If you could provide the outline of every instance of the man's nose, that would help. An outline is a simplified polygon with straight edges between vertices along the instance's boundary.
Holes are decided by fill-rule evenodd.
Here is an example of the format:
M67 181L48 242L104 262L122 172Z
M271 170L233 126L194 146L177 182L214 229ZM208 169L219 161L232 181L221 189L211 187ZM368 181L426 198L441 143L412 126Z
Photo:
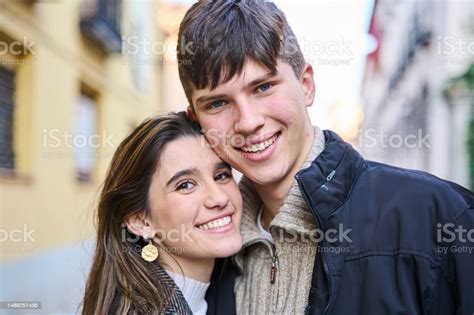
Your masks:
M236 101L238 114L235 123L234 128L236 133L243 134L252 134L258 131L264 125L265 121L264 117L257 107L257 104L255 104L246 98L241 98Z

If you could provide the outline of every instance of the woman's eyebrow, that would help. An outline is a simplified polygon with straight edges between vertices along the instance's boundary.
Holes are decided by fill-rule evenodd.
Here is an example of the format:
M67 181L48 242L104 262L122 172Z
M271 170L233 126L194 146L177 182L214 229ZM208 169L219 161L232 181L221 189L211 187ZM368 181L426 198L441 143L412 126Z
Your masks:
M226 168L230 170L231 170L231 166L227 163L223 161L222 161L215 163L215 169L219 169Z
M191 168L179 171L172 176L168 181L165 186L167 186L171 184L173 182L179 179L180 177L192 175L196 175L200 172L199 171L198 169L193 167L194 168Z

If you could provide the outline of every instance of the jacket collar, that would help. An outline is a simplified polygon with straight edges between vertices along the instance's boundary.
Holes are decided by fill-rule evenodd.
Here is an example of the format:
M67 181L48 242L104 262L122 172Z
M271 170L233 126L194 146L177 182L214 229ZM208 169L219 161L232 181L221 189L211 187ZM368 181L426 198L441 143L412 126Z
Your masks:
M356 178L364 164L364 159L353 149L351 145L343 141L338 135L331 131L325 130L324 133L326 144L324 151L312 162L310 166L298 172L296 177L307 199L308 205L316 216L321 229L325 230L326 228L324 220L340 207L347 197Z

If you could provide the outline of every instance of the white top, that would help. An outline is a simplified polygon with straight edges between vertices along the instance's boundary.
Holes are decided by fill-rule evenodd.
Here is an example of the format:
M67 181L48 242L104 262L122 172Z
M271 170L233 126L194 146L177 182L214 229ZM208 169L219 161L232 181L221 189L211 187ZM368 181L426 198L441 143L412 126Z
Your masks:
M261 236L273 243L273 239L271 233L270 233L264 229L261 223L261 218L263 210L263 205L259 210L257 220L257 229Z
M185 299L192 311L196 315L205 315L207 310L207 303L205 299L205 295L210 283L206 283L186 277L181 274L179 274L166 270L169 275L174 281L182 293Z

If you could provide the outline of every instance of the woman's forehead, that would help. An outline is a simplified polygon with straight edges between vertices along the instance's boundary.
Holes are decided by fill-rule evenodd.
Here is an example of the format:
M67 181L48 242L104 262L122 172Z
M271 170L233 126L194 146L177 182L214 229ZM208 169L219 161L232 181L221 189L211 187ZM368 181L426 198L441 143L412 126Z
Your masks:
M198 136L196 137L183 137L167 144L164 151L161 156L159 165L159 169L166 173L170 173L180 169L188 168L203 169L211 169L215 168L215 165L222 161L215 153L212 149L210 145L206 140L204 136Z

